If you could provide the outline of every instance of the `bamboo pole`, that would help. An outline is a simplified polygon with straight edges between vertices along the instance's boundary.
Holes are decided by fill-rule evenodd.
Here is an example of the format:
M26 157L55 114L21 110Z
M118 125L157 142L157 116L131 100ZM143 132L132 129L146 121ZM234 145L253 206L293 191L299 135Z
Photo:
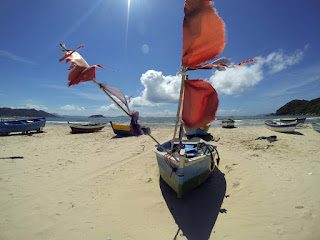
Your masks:
M120 109L121 109L131 118L133 117L117 102L103 87L94 79L91 80L107 95ZM150 138L154 140L163 150L169 154L168 150L165 149L151 134L147 134ZM65 46L60 43L60 45L63 50L67 50Z
M172 152L175 138L176 137L176 133L178 126L178 124L180 116L180 111L181 107L182 99L184 88L184 84L186 76L186 67L184 66L183 65L182 74L181 86L180 91L179 100L177 112L176 119L175 127L173 137L171 144L171 148L170 152Z

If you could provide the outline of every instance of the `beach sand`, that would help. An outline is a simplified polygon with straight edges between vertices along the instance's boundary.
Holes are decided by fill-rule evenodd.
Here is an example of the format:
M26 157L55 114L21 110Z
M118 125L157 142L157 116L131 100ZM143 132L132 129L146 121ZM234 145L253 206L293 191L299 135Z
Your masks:
M25 239L93 239L97 240L116 239L233 239L279 239L320 240L320 134L312 129L307 123L304 127L296 129L295 134L288 134L272 132L263 126L253 127L240 127L231 129L213 128L209 130L215 139L221 138L218 142L210 142L217 145L221 160L219 167L215 169L206 182L182 198L177 198L175 193L160 179L154 149L155 143L149 136L117 138L109 127L95 133L81 134L71 134L68 126L45 126L44 132L31 135L13 134L0 138L0 239L6 240ZM172 139L173 129L154 128L151 133L160 143ZM262 136L267 137L272 135L277 136L277 141L270 143L265 139L254 140Z

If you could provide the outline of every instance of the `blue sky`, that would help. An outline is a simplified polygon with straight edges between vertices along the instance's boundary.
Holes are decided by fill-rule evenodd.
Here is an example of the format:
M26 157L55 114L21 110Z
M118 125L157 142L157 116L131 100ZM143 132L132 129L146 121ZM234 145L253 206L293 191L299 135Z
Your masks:
M23 108L31 108L64 115L81 115L86 116L97 114L108 116L124 115L93 82L89 82L67 87L68 64L57 62L64 55L58 43L64 43L68 49L74 49L83 44L86 46L78 51L90 65L99 64L116 72L96 69L96 81L120 88L126 96L132 96L131 109L139 111L141 116L175 116L181 79L175 74L181 70L182 38L183 0L66 0L45 1L41 0L13 0L1 2L0 15L1 34L0 41L0 107ZM225 57L236 63L258 57L260 61L252 64L223 72L212 70L191 71L188 79L202 78L210 82L219 94L220 103L217 115L223 116L236 115L255 115L275 112L281 106L294 99L302 99L309 100L320 97L320 32L318 28L320 21L320 1L316 0L299 1L295 0L242 0L215 0L214 6L225 23L227 43L223 53L218 57Z

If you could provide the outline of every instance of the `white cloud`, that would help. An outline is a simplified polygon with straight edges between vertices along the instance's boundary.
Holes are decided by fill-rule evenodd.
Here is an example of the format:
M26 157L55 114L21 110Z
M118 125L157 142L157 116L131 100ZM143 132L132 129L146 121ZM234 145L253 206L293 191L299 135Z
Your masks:
M61 110L70 111L85 111L85 108L83 107L81 107L73 105L67 105L60 107Z
M261 63L256 63L251 65L239 67L240 68L235 68L227 69L227 71L217 71L214 75L210 77L209 81L216 90L225 94L230 95L237 95L251 90L255 85L261 81L263 77L263 73L261 67Z
M180 88L181 78L180 76L164 76L161 72L153 70L149 70L141 76L140 81L144 88L140 96L131 99L131 103L130 105L134 107L139 106L153 106L161 104L172 103L177 103Z
M143 44L141 48L142 53L147 54L149 53L149 46L147 44Z
M298 49L292 55L285 54L283 50L279 50L271 53L266 57L257 57L259 61L237 68L231 68L224 71L217 71L210 77L209 81L217 91L229 95L238 95L245 92L251 91L263 78L265 74L274 74L284 70L290 67L298 64L302 60L304 56L304 52L308 49L308 45L306 45L303 50Z
M33 109L46 111L49 109L45 106L43 105L27 104L26 104L26 108L31 109Z
M286 69L291 66L293 66L297 64L303 59L304 55L304 54L303 50L297 49L292 55L288 55L284 53L285 52L281 49L277 52L273 52L270 54L265 58L261 59L262 63L268 67L270 73L276 73Z

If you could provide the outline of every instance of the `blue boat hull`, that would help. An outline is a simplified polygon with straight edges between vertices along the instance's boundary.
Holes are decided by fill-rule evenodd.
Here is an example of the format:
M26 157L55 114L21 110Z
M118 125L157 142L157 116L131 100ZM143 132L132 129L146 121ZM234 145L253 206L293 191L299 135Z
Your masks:
M0 134L2 135L6 135L12 132L22 132L22 133L31 131L35 131L40 132L45 125L46 123L46 118L35 118L37 119L32 119L18 120L12 121L0 122Z

